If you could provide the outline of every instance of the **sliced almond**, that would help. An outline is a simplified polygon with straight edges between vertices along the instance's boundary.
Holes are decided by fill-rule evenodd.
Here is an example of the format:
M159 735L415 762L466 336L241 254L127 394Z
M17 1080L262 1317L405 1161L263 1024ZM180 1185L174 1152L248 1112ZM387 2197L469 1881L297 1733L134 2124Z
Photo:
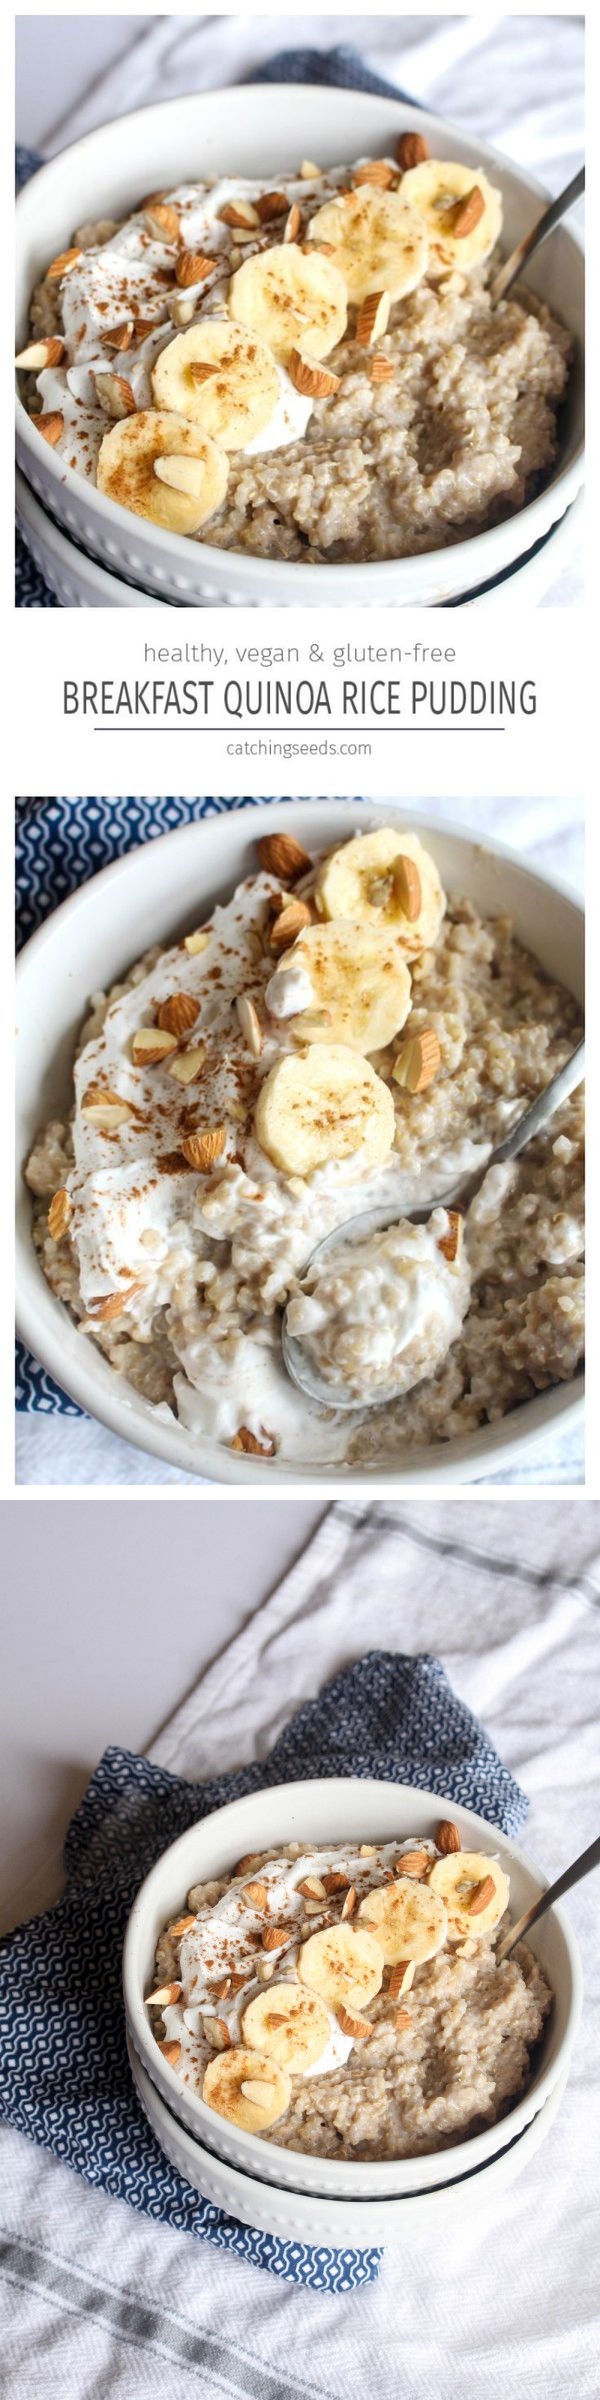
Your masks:
M421 912L422 904L422 888L420 875L414 861L405 854L400 854L395 861L392 869L394 892L395 896L404 914L411 923L416 922Z
M108 1322L118 1319L135 1296L145 1288L145 1278L138 1278L120 1291L91 1300L88 1305L88 1317L95 1322Z
M216 258L202 253L184 251L178 257L175 269L177 283L184 289L204 282L213 272L219 262Z
M392 1072L393 1079L414 1095L426 1088L438 1072L441 1058L440 1046L436 1035L432 1028L426 1028L423 1032L408 1039L403 1045L396 1059Z
M181 2045L178 2041L170 2040L158 2042L157 2046L163 2057L168 2064L174 2068L178 2063L181 2053Z
M117 422L136 412L136 403L131 384L124 378L110 372L92 370L93 381L101 406L108 415Z
M256 1057L260 1057L263 1047L263 1036L259 1018L253 1001L245 994L240 994L236 999L236 1011L244 1040L252 1055Z
M16 356L15 364L20 370L38 373L49 367L59 364L64 354L64 342L58 337L45 337L30 343Z
M60 281L64 275L70 271L82 254L81 248L74 247L55 257L46 271L46 281Z
M304 396L312 398L324 398L332 395L340 388L341 378L319 362L308 359L298 349L292 348L287 363L287 370L294 387Z
M182 1937L186 1932L192 1928L195 1923L195 1918L193 1914L188 1914L173 1922L168 1929L170 1935L176 1938Z
M460 1850L462 1846L460 1834L458 1828L452 1820L441 1820L437 1827L435 1838L437 1850L444 1855L449 1855Z
M324 1874L322 1888L327 1895L348 1889L349 1881L347 1874L340 1870L331 1870Z
M67 1227L71 1212L71 1203L69 1193L63 1186L56 1193L51 1201L48 1213L48 1231L52 1240L57 1241L61 1239Z
M212 927L207 928L201 928L184 937L183 946L190 955L200 955L208 945L211 937Z
M398 1960L392 1967L389 1980L389 1992L392 1999L399 1998L412 1987L415 1973L415 1960Z
M476 183L471 189L454 203L445 216L445 226L454 239L461 239L471 234L485 213L485 202L480 187Z
M132 1112L129 1103L116 1092L109 1088L91 1083L87 1088L81 1107L82 1116L103 1131L113 1131L126 1122Z
M147 336L159 330L159 322L156 318L150 319L135 316L134 325L134 335L136 343L140 343L145 340Z
M220 220L232 227L243 228L250 231L256 228L259 222L258 209L251 202L240 199L236 202L228 202L219 212Z
M385 334L389 321L391 306L390 294L384 290L369 293L359 308L356 321L355 338L359 346L369 348Z
M275 918L270 931L269 940L271 950L278 955L290 947L307 924L311 922L310 910L306 903L300 900L295 900L287 904Z
M408 131L400 137L396 147L396 158L403 173L408 171L427 160L430 156L429 145L424 136L417 132Z
M302 229L302 214L298 203L293 203L287 216L282 238L284 243L296 242Z
M396 369L393 361L386 356L378 354L372 357L369 368L370 379L375 384L386 384L394 380Z
M438 1239L437 1247L450 1264L454 1261L461 1249L463 1232L463 1218L461 1212L454 1210L448 1210L448 1232Z
M147 1065L159 1063L177 1047L175 1036L167 1032L162 1032L155 1026L139 1027L133 1038L132 1047L132 1056L134 1064Z
M153 462L153 471L157 478L170 488L195 498L201 498L206 474L205 463L201 458L193 455L182 455L173 454L157 456Z
M174 2004L182 1995L182 1985L180 1981L173 1981L159 1987L146 1996L146 2005L161 2007Z
M256 203L259 220L266 223L287 213L289 205L288 196L284 191L274 189L260 195Z
M103 346L115 352L123 352L130 347L134 331L134 319L128 319L103 333L101 337Z
M299 1882L297 1889L304 1897L320 1902L325 1898L326 1888L325 1881L314 1875L309 1875Z
M471 1916L480 1914L495 1897L496 1887L492 1875L487 1875L481 1883L477 1885L468 1903L468 1912Z
M168 996L158 1007L158 1026L180 1039L195 1024L198 1014L198 1004L192 996L184 992L178 992Z
M399 2009L395 2015L395 2028L400 2032L406 2032L413 2028L413 2019L411 2013L405 2009Z
M282 831L261 837L257 845L257 853L261 867L267 872L275 875L284 883L292 883L310 870L312 862L308 853L291 834Z
M173 1059L168 1071L170 1076L185 1087L190 1084L202 1074L206 1061L207 1052L205 1043L191 1046L182 1051Z
M182 1153L188 1163L199 1172L204 1172L211 1168L224 1151L227 1137L225 1127L217 1126L200 1129L184 1138L180 1145Z
M234 1451L265 1457L271 1457L275 1455L276 1445L274 1438L265 1432L261 1440L246 1426L242 1426L232 1439L229 1446Z
M35 428L52 447L56 446L64 430L64 415L60 412L46 412L32 416L31 421Z
M290 1937L290 1927L273 1925L265 1928L262 1935L262 1946L265 1951L277 1950L286 1944Z
M357 1894L356 1887L351 1885L347 1893L342 1908L341 1914L342 1922L354 1914L357 1904Z
M260 1911L268 1906L268 1891L266 1885L258 1880L251 1880L245 1887L245 1895L252 1905Z
M265 2109L265 2104L270 2104L270 2099L276 2088L275 2084L265 2076L260 2080L249 2079L241 2082L240 2091L243 2098L261 2110Z
M338 2002L336 2012L339 2025L342 2031L356 2041L368 2038L373 2032L374 2028L372 2022L356 2012L351 2010L344 2004Z
M167 203L157 201L144 209L144 218L146 226L152 236L168 245L178 244L181 237L180 219L174 207Z
M430 1863L429 1854L424 1848L408 1851L401 1855L397 1862L396 1869L396 1874L400 1876L406 1875L418 1878L425 1873Z
M353 187L358 188L364 185L370 185L383 189L388 189L397 183L397 176L395 168L392 164L382 159L375 159L365 161L357 167L353 174Z

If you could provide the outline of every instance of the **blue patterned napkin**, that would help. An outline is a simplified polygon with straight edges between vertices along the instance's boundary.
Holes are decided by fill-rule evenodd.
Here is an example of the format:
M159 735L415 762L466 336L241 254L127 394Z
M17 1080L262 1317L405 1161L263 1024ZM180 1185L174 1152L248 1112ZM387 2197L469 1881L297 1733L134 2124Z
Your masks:
M16 802L17 949L21 948L41 923L73 892L107 865L139 845L190 822L260 803L261 795L236 799L164 797L82 798L23 799ZM16 1408L19 1413L57 1414L77 1418L85 1412L60 1388L19 1340L16 1345Z
M434 1790L448 1801L473 1808L497 1829L512 1835L522 1825L528 1803L470 1711L455 1697L439 1659L373 1652L343 1671L289 1722L267 1760L197 1786L118 1748L107 1750L70 1825L65 1847L67 1891L54 1908L0 1943L0 2116L86 2178L148 2217L231 2251L280 2277L323 2291L349 2291L376 2277L382 2252L312 2248L246 2228L194 2192L165 2159L136 2097L126 2055L121 1986L121 1947L127 1920L138 1886L162 1851L188 1827L233 1798L291 1781L329 1775L374 1777Z
M251 75L251 81L296 82L362 90L384 97L408 100L409 96L398 87L372 73L350 46L340 45L328 53L310 49L283 51ZM18 607L55 607L60 605L43 580L22 537L17 533L15 602ZM43 162L38 154L19 146L16 153L16 178L18 191Z

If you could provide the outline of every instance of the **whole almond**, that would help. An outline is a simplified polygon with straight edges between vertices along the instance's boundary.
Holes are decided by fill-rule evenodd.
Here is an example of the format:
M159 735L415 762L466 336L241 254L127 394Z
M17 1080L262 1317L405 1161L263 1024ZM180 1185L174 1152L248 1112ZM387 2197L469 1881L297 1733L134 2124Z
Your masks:
M226 1130L223 1126L201 1128L184 1138L180 1145L181 1151L188 1164L200 1172L208 1171L222 1155L226 1144Z
M248 1883L245 1887L245 1895L253 1906L260 1910L266 1907L268 1902L268 1891L264 1883L257 1880Z
M340 388L341 378L321 364L306 358L298 349L293 348L287 361L287 369L291 382L301 395L317 399L331 396Z
M462 1846L460 1834L457 1825L451 1820L441 1820L437 1827L435 1836L436 1846L441 1855L448 1855L460 1851Z
M265 871L275 874L283 883L292 883L311 869L311 860L309 855L292 835L285 832L276 832L259 839L257 846L257 852L260 864Z
M374 2028L372 2022L356 2012L351 2010L342 2003L338 2003L336 2011L338 2022L342 2031L355 2040L362 2040L368 2038L373 2032Z
M437 1240L437 1246L448 1262L452 1263L458 1254L462 1243L463 1227L463 1219L461 1213L456 1210L448 1210L448 1232Z
M177 283L184 289L204 281L211 275L218 262L215 258L204 254L185 251L178 256L175 270Z
M158 201L144 209L145 223L151 235L170 246L179 242L181 235L180 219L174 207L169 204Z
M353 176L353 184L355 188L365 185L369 185L383 189L389 188L398 182L394 166L388 161L381 159L366 160L355 169Z
M485 202L479 186L475 184L471 189L450 208L446 215L445 226L454 239L462 239L472 233L485 213Z
M56 446L64 429L64 415L60 412L46 412L32 416L31 421L35 428L52 447Z
M61 280L64 275L69 272L76 262L83 255L80 247L74 247L55 257L46 271L46 281Z
M494 1898L496 1889L493 1877L489 1873L475 1889L468 1903L468 1912L470 1916L478 1915L485 1909Z
M424 136L417 132L406 131L400 138L396 148L396 158L403 173L408 171L427 160L430 154L428 143Z
M243 1425L232 1439L229 1446L233 1451L265 1457L271 1457L275 1455L276 1446L273 1437L265 1433L262 1440L253 1434L249 1428Z
M287 904L275 918L271 928L269 937L271 949L277 956L291 946L305 927L311 922L311 913L307 904L300 900L294 900Z
M390 294L386 290L370 293L359 307L356 320L355 337L359 346L368 348L385 334L389 320L391 305Z
M398 1876L406 1876L418 1878L424 1874L429 1865L429 1853L423 1849L416 1849L405 1853L398 1859L396 1871Z
M196 1021L198 1013L198 1005L191 995L181 992L168 996L158 1009L158 1026L178 1038L191 1029Z
M404 1044L395 1062L392 1072L393 1079L414 1095L424 1090L435 1077L440 1064L441 1054L439 1042L433 1029L427 1027L423 1032L408 1039Z
M64 354L64 343L60 337L44 337L28 344L25 349L16 356L15 363L16 367L24 371L37 373L60 362Z
M51 1201L48 1213L48 1230L51 1238L55 1241L60 1240L66 1229L71 1212L71 1201L67 1190L63 1187L58 1190Z
M393 863L393 879L394 893L403 913L411 923L416 922L421 912L422 902L422 887L419 872L414 862L407 854L401 853Z

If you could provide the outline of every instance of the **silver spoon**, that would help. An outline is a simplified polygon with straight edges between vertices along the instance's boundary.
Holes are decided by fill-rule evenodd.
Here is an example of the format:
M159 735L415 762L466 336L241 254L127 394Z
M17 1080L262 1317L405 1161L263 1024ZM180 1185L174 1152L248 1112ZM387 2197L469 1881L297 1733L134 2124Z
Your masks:
M493 278L490 289L491 302L494 307L506 296L513 283L521 274L525 264L583 193L585 188L585 168L582 167L564 190L544 211L530 231L515 248Z
M515 1925L511 1926L496 1950L496 1960L499 1964L508 1956L515 1946L541 1917L563 1894L600 1864L600 1837L597 1837L586 1849L540 1896L523 1914Z
M397 1207L373 1208L356 1216L337 1227L316 1246L302 1270L302 1277L333 1248L342 1244L365 1241L372 1234L400 1222L421 1225L428 1222L434 1207L458 1210L463 1214L479 1190L491 1167L513 1159L545 1127L561 1104L585 1078L585 1044L582 1040L564 1065L503 1139L469 1177L462 1179L451 1191L430 1199L424 1206L403 1211ZM355 1410L365 1403L321 1378L304 1351L301 1341L291 1333L287 1323L289 1300L282 1316L282 1351L284 1364L291 1379L307 1397L330 1408ZM391 1388L369 1405L387 1405L396 1393Z

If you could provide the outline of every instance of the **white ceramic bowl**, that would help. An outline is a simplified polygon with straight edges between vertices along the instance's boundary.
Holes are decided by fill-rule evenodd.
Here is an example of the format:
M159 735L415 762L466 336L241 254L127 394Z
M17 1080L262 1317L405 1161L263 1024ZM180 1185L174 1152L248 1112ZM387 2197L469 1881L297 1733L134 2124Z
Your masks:
M521 2133L493 2158L449 2183L400 2197L353 2199L292 2191L266 2183L224 2161L189 2134L160 2097L128 2035L127 2046L133 2079L145 2114L167 2159L193 2189L238 2221L287 2241L328 2248L387 2246L429 2250L441 2235L475 2233L480 2239L490 2230L504 2195L549 2134L565 2090L566 2074L557 2081L547 2101Z
M191 1435L165 1412L157 1411L117 1375L92 1341L79 1331L46 1282L32 1242L30 1204L21 1171L36 1134L50 1116L71 1108L73 1047L92 992L111 984L152 944L177 939L194 917L197 922L256 865L256 838L285 824L311 850L344 840L359 822L361 830L402 813L364 803L320 799L236 810L145 844L86 884L47 920L23 951L18 968L17 1051L17 1307L19 1331L32 1352L80 1405L119 1435L173 1465L216 1481L274 1488L283 1484L335 1485L376 1481L379 1487L467 1482L528 1461L535 1445L559 1419L569 1430L582 1406L583 1378L542 1393L500 1421L449 1444L411 1451L395 1469L371 1467L349 1477L346 1469L252 1458ZM583 911L574 897L496 844L485 848L472 837L414 812L408 819L432 845L446 889L466 896L487 913L508 912L518 934L544 966L583 1001Z
M508 252L536 219L545 195L538 184L491 149L436 116L366 94L313 87L248 85L232 90L190 96L141 111L99 129L52 160L25 187L18 200L17 336L25 341L31 292L52 255L62 250L81 221L131 209L148 185L172 186L185 174L235 172L277 178L304 154L328 164L366 153L384 153L407 127L424 132L434 153L480 164L504 194L504 246ZM583 370L584 284L582 247L576 235L563 225L543 248L532 265L529 283L573 330L578 347L565 409L560 455L546 487L515 517L458 545L395 562L319 567L229 553L166 532L120 509L72 470L37 434L21 402L17 400L17 456L25 475L44 504L84 548L135 585L192 605L438 604L499 573L550 528L574 498L583 478Z
M46 583L62 607L115 607L155 609L163 605L177 606L172 598L164 602L127 582L79 547L40 503L21 472L16 475L16 522ZM536 606L567 570L583 542L584 496L582 490L561 518L543 535L530 552L514 561L494 582L461 596L460 607L476 607L480 616L482 610L513 609L516 605Z
M537 2115L567 2068L581 2008L581 1971L578 1951L568 1920L559 1906L551 1910L533 1931L530 1944L546 1972L554 1995L554 2005L531 2086L505 2117L470 2140L421 2158L366 2163L317 2158L279 2148L233 2126L186 2089L162 2056L149 2025L144 1995L153 1982L156 1940L169 1919L182 1911L190 1886L230 1869L241 1855L291 1841L313 1843L433 1836L441 1816L449 1813L458 1826L464 1847L494 1851L510 1877L512 1912L518 1917L546 1882L516 1846L475 1814L428 1792L375 1779L333 1778L286 1784L239 1799L193 1826L163 1853L141 1887L131 1913L124 1943L123 1976L127 2031L144 2068L172 2114L190 2135L238 2170L286 2190L350 2200L399 2197L448 2185L499 2155Z

